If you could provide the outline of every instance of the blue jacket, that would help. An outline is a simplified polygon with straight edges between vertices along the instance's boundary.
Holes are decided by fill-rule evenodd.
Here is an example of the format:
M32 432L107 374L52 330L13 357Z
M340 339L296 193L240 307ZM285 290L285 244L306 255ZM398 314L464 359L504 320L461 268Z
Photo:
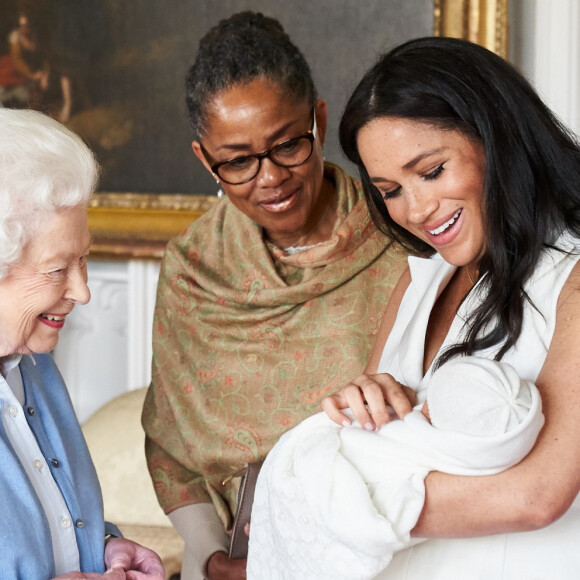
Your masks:
M63 380L50 354L34 355L35 365L30 356L23 356L20 364L25 394L25 416L61 492L74 522L82 572L104 573L103 561L105 529L101 491L93 464ZM50 530L45 514L19 459L15 456L1 420L0 422L0 579L5 580L48 580L55 576Z

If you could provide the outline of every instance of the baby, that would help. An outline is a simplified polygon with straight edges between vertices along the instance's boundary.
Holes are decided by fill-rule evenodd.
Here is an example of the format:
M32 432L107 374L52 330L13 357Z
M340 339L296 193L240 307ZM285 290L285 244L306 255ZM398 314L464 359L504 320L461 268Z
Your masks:
M451 360L436 371L428 378L427 401L420 410L432 424L439 429L458 432L476 436L489 437L510 432L523 422L528 414L532 405L532 393L537 391L532 383L521 379L510 365L486 359L471 356Z
M533 383L521 379L510 365L478 357L462 357L451 360L427 377L417 390L427 393L427 398L402 420L393 420L376 432L368 432L356 424L341 429L323 413L311 417L283 436L267 457L259 476L253 508L247 571L248 578L291 579L371 579L386 567L395 552L423 540L410 538L410 534L424 506L424 477L433 470L462 475L485 475L499 472L516 464L531 450L543 423L539 393Z

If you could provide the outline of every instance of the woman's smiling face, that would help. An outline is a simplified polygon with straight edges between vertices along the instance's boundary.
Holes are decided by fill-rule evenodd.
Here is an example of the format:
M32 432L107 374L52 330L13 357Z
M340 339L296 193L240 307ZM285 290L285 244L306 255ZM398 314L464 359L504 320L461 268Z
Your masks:
M87 207L80 206L62 210L40 217L37 233L25 247L19 261L12 266L5 277L0 280L0 356L18 353L39 353L51 351L57 344L60 330L64 325L66 317L77 303L84 304L91 298L87 283L86 261L91 241L87 223Z
M484 254L486 246L484 222L484 195L485 155L481 144L456 130L446 130L426 123L393 117L383 117L370 122L359 131L357 141L359 153L371 181L383 196L389 214L396 223L434 248L448 262L457 266L477 264Z
M279 144L304 134L313 128L313 108L306 102L302 102L290 97L274 82L259 78L247 84L235 86L216 96L210 109L206 132L200 142L196 141L192 144L194 152L210 172L212 164L234 159L241 156L260 154ZM303 164L293 167L282 167L273 163L270 159L262 159L259 173L249 182L239 185L221 183L222 188L236 207L264 228L269 238L282 247L294 244L308 232L313 213L319 203L323 178L323 157L322 148L326 126L326 103L319 98L314 107L318 129L311 156Z

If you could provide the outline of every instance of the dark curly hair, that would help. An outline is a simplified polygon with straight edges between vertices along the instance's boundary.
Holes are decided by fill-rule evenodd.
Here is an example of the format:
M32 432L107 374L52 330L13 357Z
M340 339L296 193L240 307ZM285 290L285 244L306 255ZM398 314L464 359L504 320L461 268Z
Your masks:
M246 84L258 78L265 78L277 83L284 92L313 106L318 96L312 79L310 68L299 49L294 45L278 21L259 13L243 11L221 21L206 34L201 40L196 58L186 77L186 101L191 125L196 140L203 135L212 101L214 96L236 85Z
M357 137L360 130L372 120L387 117L399 117L427 123L445 130L457 130L483 146L486 163L484 179L484 219L486 231L486 252L480 264L481 283L486 291L484 300L468 319L466 341L447 349L438 359L438 365L458 354L467 354L500 344L497 360L518 340L522 326L524 301L528 299L523 287L533 271L543 250L554 243L559 233L567 229L580 238L580 148L576 139L554 116L523 76L509 63L481 46L457 39L428 37L407 42L387 53L366 73L348 102L339 129L341 145L348 158L358 165L368 205L378 227L413 249L425 252L427 245L391 220L379 191L371 183L357 148Z

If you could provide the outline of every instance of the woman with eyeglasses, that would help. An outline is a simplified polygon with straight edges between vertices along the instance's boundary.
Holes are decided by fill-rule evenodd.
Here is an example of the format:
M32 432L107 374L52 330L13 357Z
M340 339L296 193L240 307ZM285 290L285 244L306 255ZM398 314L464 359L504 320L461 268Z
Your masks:
M194 135L193 151L225 193L219 204L168 245L162 266L155 314L152 382L144 409L148 462L159 501L186 542L182 578L245 578L246 560L228 558L228 536L236 510L240 478L235 476L248 463L262 460L283 433L319 410L322 399L364 366L382 311L405 264L405 254L372 224L359 183L338 167L324 161L323 150L327 119L327 104L317 96L308 64L276 20L246 11L221 22L201 40L198 54L187 78L187 102Z

